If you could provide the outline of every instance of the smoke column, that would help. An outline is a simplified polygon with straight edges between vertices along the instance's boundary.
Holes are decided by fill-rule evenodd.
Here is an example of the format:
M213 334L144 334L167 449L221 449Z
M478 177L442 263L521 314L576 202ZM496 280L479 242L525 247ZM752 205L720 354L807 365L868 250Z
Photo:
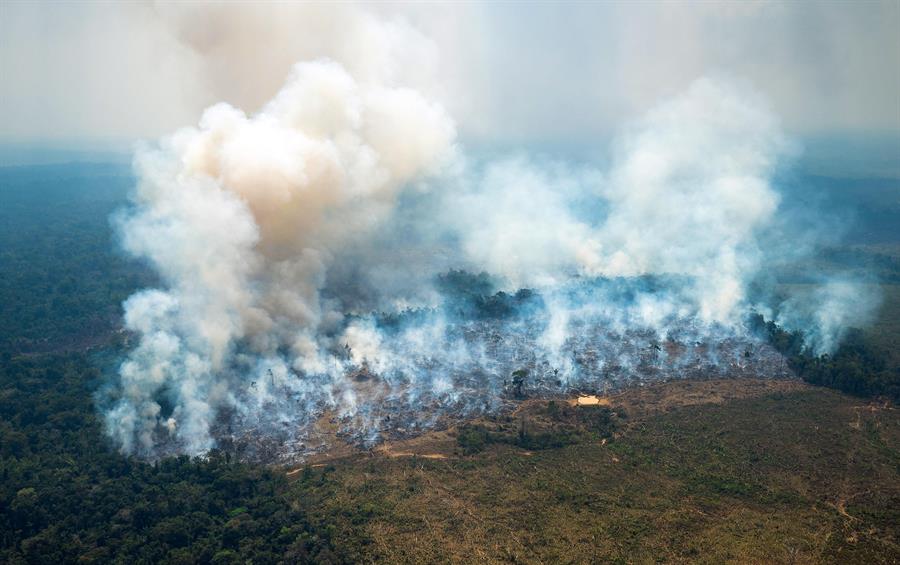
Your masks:
M285 87L258 114L251 117L223 103L206 110L198 128L179 131L157 148L139 153L136 166L140 179L136 196L137 212L121 225L126 250L151 261L169 288L138 293L126 302L126 327L142 335L140 344L121 369L123 400L109 416L115 435L126 449L150 449L160 407L152 398L162 388L170 388L178 404L169 423L185 441L188 453L202 452L211 446L208 430L215 405L230 401L230 383L217 379L233 361L238 341L247 351L242 355L271 356L282 350L290 352L295 370L323 370L315 335L337 315L320 302L319 291L334 250L362 236L389 213L399 190L411 181L437 171L452 152L455 128L443 109L408 89L359 84L336 63L323 61L296 65Z
M517 157L484 163L474 159L456 144L454 123L439 103L378 73L355 74L331 59L296 64L282 89L252 116L225 103L207 108L199 122L139 151L134 162L138 180L131 208L117 220L124 249L154 266L163 288L139 291L125 302L125 325L139 340L120 367L114 397L105 411L106 429L123 451L148 456L174 452L203 455L222 438L272 440L281 458L302 455L315 448L315 423L326 415L337 420L348 439L367 443L386 433L427 429L447 414L462 416L498 409L510 391L555 394L689 375L778 374L779 358L742 325L748 311L770 307L753 303L747 292L767 258L759 240L778 213L779 197L771 179L792 148L763 102L733 82L704 78L625 128L615 144L613 165L606 171ZM854 299L854 285L850 282L825 284L812 304L790 303L782 322L816 326L815 347L821 352L833 347L841 329L873 308ZM510 382L511 371L525 369L525 382Z

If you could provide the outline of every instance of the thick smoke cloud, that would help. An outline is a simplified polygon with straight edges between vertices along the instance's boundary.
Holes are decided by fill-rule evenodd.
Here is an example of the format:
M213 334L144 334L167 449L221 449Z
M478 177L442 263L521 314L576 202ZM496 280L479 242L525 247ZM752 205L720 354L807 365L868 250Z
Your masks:
M150 449L160 407L153 397L165 388L177 404L170 424L192 453L210 448L209 428L216 406L229 401L229 385L217 378L231 365L239 341L250 355L265 356L288 350L295 370L322 371L316 335L336 315L320 302L319 292L334 252L366 234L389 213L399 190L416 179L436 173L453 152L454 125L443 109L408 89L358 83L338 64L322 61L296 65L286 85L261 112L251 117L224 103L206 110L198 128L185 129L138 155L136 166L140 179L136 197L136 212L122 221L124 247L135 256L149 259L169 288L138 293L126 302L126 327L142 336L140 344L121 370L123 399L109 416L111 427L124 448Z
M481 268L507 277L519 285L532 285L557 277L561 272L608 276L634 276L648 274L675 274L691 276L697 282L696 295L704 320L727 322L744 298L744 283L759 266L760 255L755 236L772 219L780 199L770 183L780 159L791 149L765 104L727 82L701 78L681 95L659 105L618 137L614 166L605 178L592 171L571 172L559 165L547 172L520 160L495 164L462 195L453 195L451 220L464 235L463 251Z
M282 89L252 116L225 103L207 108L199 122L139 151L134 164L139 178L132 208L118 219L124 249L154 266L164 285L137 293L125 302L125 325L139 340L119 369L119 382L105 415L109 433L124 451L150 456L168 452L203 454L220 440L271 439L282 456L297 456L316 449L316 424L323 417L336 418L348 439L372 443L383 433L424 429L449 412L460 416L499 409L505 396L530 391L548 395L688 375L781 374L780 358L743 326L749 310L778 307L753 303L748 292L768 255L761 243L777 223L779 197L772 180L792 149L766 105L744 85L720 79L702 78L622 130L608 170L522 157L482 160L457 147L454 122L441 105L403 84L395 72L359 69L324 59L296 64ZM865 314L852 281L825 284L812 301L785 304L782 322L807 329L817 352L833 347L854 311Z

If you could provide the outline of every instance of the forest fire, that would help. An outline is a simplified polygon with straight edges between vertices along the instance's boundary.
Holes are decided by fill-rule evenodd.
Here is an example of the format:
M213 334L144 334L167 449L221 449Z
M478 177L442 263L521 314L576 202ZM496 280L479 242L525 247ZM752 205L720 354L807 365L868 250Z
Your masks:
M387 434L413 434L477 414L496 413L517 399L600 393L670 379L788 375L780 356L747 326L747 317L758 313L790 330L803 330L806 347L818 354L832 350L851 321L869 316L876 302L847 279L823 277L806 301L778 296L764 267L815 249L814 233L785 237L774 178L791 146L764 101L738 84L703 77L624 127L613 143L612 160L606 170L516 156L492 159L467 151L458 141L455 123L441 103L392 79L392 60L372 60L370 73L329 59L296 63L283 87L255 114L222 102L207 108L196 127L183 129L136 153L133 205L116 219L124 249L159 273L163 287L137 291L124 303L125 325L136 339L102 405L107 432L122 451L150 458L173 452L200 456L229 442L244 445L249 458L294 457L321 448L314 431L324 415L345 442L372 446ZM404 38L378 27L372 37Z
M601 309L570 303L567 337L554 346L547 336L554 315L543 303L535 305L536 295L529 295L529 299L502 313L480 310L480 317L447 320L439 312L409 313L401 319L381 320L382 327L376 326L384 338L362 363L355 364L353 347L345 343L336 354L341 354L339 385L320 395L297 387L314 376L275 379L247 388L241 401L248 404L263 385L267 399L260 409L247 414L223 410L212 431L219 445L254 460L291 462L351 447L369 449L389 441L414 437L427 431L441 430L479 417L508 414L526 399L565 399L574 406L608 406L607 395L630 388L674 380L792 378L781 354L748 330L704 325L693 319L668 320L665 329L639 326L634 319L623 326ZM594 300L609 290L610 281L593 281L584 297ZM352 410L335 410L334 396L353 406ZM451 309L475 315L461 299ZM435 340L428 345L414 338L424 331ZM629 315L627 303L611 310Z

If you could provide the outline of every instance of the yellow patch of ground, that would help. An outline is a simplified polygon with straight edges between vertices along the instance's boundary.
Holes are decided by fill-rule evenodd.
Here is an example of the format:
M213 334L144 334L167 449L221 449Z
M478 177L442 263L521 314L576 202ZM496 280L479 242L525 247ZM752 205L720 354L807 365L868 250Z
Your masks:
M611 404L608 398L593 395L583 395L569 401L571 406L610 406Z

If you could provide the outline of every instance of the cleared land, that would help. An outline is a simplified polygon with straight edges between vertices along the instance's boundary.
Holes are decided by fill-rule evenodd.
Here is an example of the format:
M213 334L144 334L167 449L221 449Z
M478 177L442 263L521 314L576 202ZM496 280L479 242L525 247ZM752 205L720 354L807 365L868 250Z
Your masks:
M674 562L896 563L900 558L900 422L896 407L861 400L794 381L737 380L661 384L608 397L609 406L579 406L526 400L514 414L385 446L374 452L314 463L291 473L290 499L341 541L338 553L354 562L517 562L521 563Z

